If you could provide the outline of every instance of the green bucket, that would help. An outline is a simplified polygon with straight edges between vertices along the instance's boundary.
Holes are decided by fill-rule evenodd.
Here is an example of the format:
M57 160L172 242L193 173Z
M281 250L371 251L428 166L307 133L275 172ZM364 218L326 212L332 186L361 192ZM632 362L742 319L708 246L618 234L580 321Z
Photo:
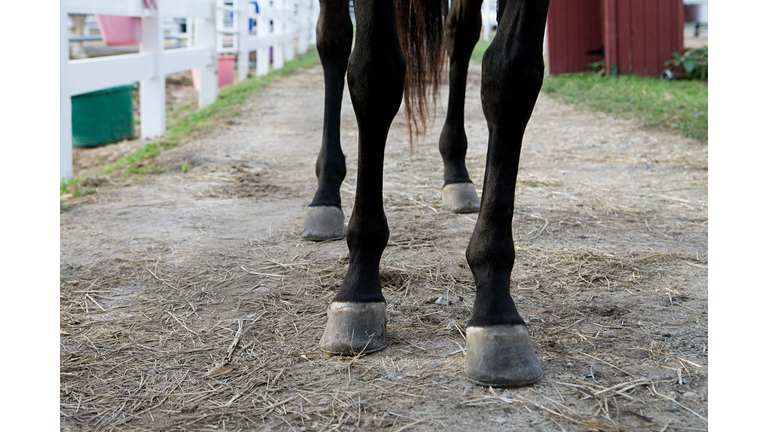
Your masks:
M134 85L126 85L74 96L71 98L72 106L72 123L73 145L83 147L95 147L101 145L135 138L132 104L132 92L138 88Z

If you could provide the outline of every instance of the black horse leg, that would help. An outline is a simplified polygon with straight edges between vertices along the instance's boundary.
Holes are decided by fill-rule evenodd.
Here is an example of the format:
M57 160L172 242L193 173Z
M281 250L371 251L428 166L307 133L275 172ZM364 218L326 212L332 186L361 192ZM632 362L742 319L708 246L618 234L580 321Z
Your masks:
M330 307L327 325L320 344L321 350L336 354L347 354L378 351L386 346L386 330L385 301L382 294L379 267L380 258L388 240L389 232L382 201L382 179L385 144L390 125L399 108L402 99L405 74L405 59L397 36L395 0L358 0L354 3L357 26L354 50L350 56L348 68L348 85L359 128L357 189L353 210L347 231L347 243L349 247L349 268L341 287Z
M466 253L467 259L475 278L477 293L472 316L467 327L467 358L464 369L469 380L486 385L515 386L530 384L539 380L543 373L530 341L527 329L510 296L510 277L515 255L511 225L513 213L515 186L523 135L537 98L543 79L543 61L542 54L544 30L549 0L500 0L498 12L498 32L483 58L482 83L482 104L489 128L489 142L480 213Z
M318 188L307 211L302 238L317 241L342 238L344 234L344 216L341 209L340 186L346 175L345 159L340 142L340 116L344 84L344 78L351 49L353 34L348 1L340 0L322 0L317 27L317 46L323 67L325 83L324 123L321 148L316 163L316 173L318 180Z
M465 97L468 67L472 51L479 38L481 27L481 0L453 0L446 21L446 45L450 61L449 90L449 99L445 123L440 136L439 147L444 163L443 209L455 212L475 212L479 210L480 202L465 165L465 159L467 147L467 139L464 127L464 117Z

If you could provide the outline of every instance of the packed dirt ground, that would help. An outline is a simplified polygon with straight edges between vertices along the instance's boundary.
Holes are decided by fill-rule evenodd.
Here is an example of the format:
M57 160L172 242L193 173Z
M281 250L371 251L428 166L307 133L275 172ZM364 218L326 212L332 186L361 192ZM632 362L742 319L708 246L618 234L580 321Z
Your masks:
M98 193L61 201L61 429L66 430L366 430L695 431L708 429L707 200L707 143L682 137L675 132L639 129L634 121L581 110L540 95L524 139L513 224L517 253L511 289L546 374L540 383L520 389L489 389L469 383L463 375L464 330L474 299L473 280L463 255L477 215L441 212L442 164L437 147L442 115L410 156L405 120L399 113L390 132L385 162L384 199L391 235L380 266L387 300L390 346L379 353L351 358L325 356L318 347L327 307L344 277L349 257L345 241L313 243L300 239L304 212L315 191L314 164L322 132L323 70L318 66L276 80L243 106L241 116L196 135L148 162L168 169L164 174L91 181ZM479 192L482 188L487 132L479 100L480 67L472 64L467 96L468 167ZM357 129L347 92L342 115L342 142L349 170L342 188L343 210L349 218L356 182ZM75 170L86 174L137 145L140 140L76 152ZM450 305L435 304L442 295Z

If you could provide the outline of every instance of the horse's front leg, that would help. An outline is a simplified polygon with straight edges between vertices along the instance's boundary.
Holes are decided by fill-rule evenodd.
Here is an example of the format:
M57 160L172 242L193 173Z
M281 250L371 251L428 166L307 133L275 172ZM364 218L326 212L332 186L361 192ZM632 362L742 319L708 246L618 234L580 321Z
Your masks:
M471 54L479 38L481 27L481 0L453 0L446 21L446 46L450 61L449 96L446 118L439 140L439 148L444 164L444 183L442 191L443 209L454 212L475 212L479 210L480 202L465 165L465 159L467 148L467 139L464 126L464 115L467 74Z
M544 30L549 1L545 0L503 1L499 3L499 24L497 34L483 57L482 84L482 105L489 127L489 142L480 213L466 253L476 283L477 293L472 315L467 328L467 352L465 372L470 380L484 385L505 386L522 386L538 381L544 373L535 354L524 322L517 310L510 294L510 277L515 255L511 225L514 207L515 186L523 135L541 87L544 69L542 55Z
M350 93L359 128L357 189L353 210L347 231L347 243L349 247L349 268L339 292L330 305L327 325L320 343L321 350L329 353L345 355L377 351L386 347L386 309L379 272L380 259L388 240L389 232L382 200L382 179L385 144L389 128L402 100L406 64L398 39L394 0L358 0L354 3L357 26L354 50L350 56L347 75Z
M316 173L318 181L318 187L306 214L302 238L315 241L339 239L344 236L344 216L341 209L340 186L346 175L345 159L340 142L340 120L344 82L344 78L351 49L353 33L348 1L340 0L322 0L317 27L317 48L323 65L325 90L323 133L321 147L316 164Z

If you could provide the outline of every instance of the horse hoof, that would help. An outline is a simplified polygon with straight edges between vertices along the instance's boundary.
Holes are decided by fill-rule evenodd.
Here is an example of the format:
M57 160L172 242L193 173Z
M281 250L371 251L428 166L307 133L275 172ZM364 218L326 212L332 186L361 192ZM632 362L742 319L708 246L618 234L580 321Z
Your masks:
M320 342L320 349L327 353L337 355L356 355L362 353L370 353L382 350L387 346L386 327L386 302L365 303L332 302L328 311L328 322Z
M457 213L465 213L478 212L480 208L480 201L473 183L454 183L445 185L442 190L442 201L444 210Z
M484 386L505 387L515 387L528 385L539 381L543 375L543 371L531 344L527 329L524 325L503 325L486 327L467 327L466 332L467 345L466 350L465 374L470 381Z
M342 239L345 235L344 214L340 208L332 206L312 206L307 208L304 228L302 234L302 238L313 241L334 240Z

